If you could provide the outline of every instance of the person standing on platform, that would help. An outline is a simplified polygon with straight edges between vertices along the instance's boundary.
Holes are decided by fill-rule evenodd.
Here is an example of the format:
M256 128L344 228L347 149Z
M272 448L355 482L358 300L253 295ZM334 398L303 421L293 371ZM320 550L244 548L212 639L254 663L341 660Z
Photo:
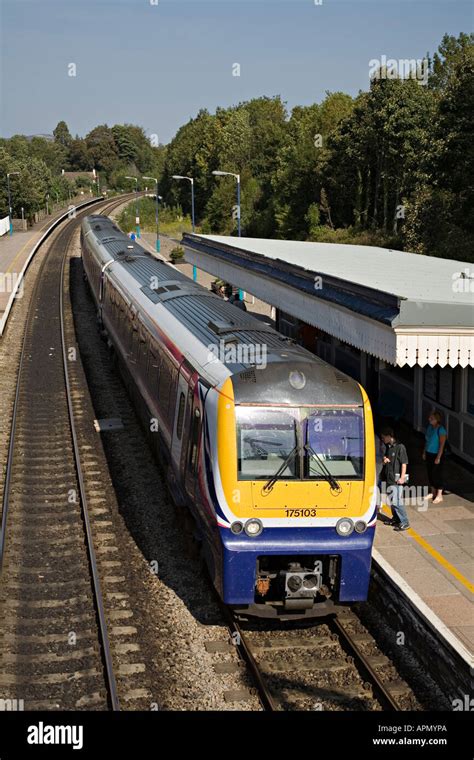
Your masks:
M378 510L380 511L382 505L381 500L382 485L381 478L383 467L383 458L385 454L385 445L382 441L378 434L374 435L375 444L376 466L377 501L376 501Z
M245 302L241 299L240 294L238 291L234 296L229 299L229 303L230 302L236 307L244 311L247 311L247 308Z
M383 458L383 468L381 474L381 480L386 486L386 490L393 517L391 523L396 531L405 531L410 527L408 517L403 502L403 487L406 480L408 460L406 448L403 444L398 442L395 438L394 432L392 428L386 427L381 432L381 438L385 446L385 454Z
M446 429L442 424L442 416L440 412L433 409L428 418L428 424L425 434L425 447L423 453L423 459L426 463L427 472L429 484L432 492L427 497L427 499L433 499L433 504L440 504L443 500L444 476L444 456L447 439L447 433Z

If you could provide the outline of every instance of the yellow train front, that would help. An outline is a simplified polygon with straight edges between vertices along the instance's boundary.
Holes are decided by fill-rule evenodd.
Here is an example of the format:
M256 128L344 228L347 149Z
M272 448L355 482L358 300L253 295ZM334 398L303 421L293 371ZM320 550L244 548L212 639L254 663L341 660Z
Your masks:
M215 583L225 603L244 614L273 617L309 617L328 614L335 604L366 600L368 591L372 548L376 518L374 437L371 409L366 395L360 385L331 366L295 346L289 347L266 365L230 375L220 386L206 393L205 411L208 439L204 441L201 462L218 520L219 534L214 540L204 542Z

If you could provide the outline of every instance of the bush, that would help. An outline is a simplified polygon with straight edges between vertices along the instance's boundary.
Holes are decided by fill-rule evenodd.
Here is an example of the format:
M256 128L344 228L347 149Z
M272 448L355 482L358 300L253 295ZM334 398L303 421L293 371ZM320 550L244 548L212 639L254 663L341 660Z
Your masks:
M184 258L184 251L183 247L178 245L173 248L170 254L170 258L174 265L175 264L182 262Z

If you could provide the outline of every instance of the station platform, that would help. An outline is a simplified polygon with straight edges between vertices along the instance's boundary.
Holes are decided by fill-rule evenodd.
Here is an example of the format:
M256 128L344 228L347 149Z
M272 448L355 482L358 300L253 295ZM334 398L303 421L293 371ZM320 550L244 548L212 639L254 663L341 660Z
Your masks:
M19 276L34 246L40 239L48 227L58 218L68 210L69 204L49 215L26 231L15 231L13 235L6 234L0 237L0 323L7 307L11 294L14 289ZM71 204L79 203L84 201L84 197L72 199Z
M374 560L380 562L391 579L430 620L434 627L448 639L451 646L474 665L474 477L467 468L450 456L444 463L446 487L442 503L435 505L423 498L423 494L428 492L425 466L421 456L424 438L405 425L400 425L397 431L398 439L406 445L409 458L410 491L405 501L411 529L397 533L389 523L392 511L384 504L381 509L376 530Z

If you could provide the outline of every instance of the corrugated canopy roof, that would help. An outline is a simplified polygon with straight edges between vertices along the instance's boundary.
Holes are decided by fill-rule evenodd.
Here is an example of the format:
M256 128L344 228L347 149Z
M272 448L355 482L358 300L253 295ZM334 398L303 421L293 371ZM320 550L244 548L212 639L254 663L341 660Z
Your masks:
M226 236L200 235L199 238L240 249L304 269L310 272L339 278L406 299L420 301L461 303L474 305L474 266L454 259L444 259L378 247L340 244L249 238L238 238ZM453 283L461 277L465 268L471 276L472 292L459 293L453 287Z
M230 281L283 310L328 332L368 352L399 364L445 364L465 366L474 362L474 267L466 262L432 257L378 247L209 235L184 234L183 242L191 251L185 258L222 277L226 271ZM370 322L390 328L398 335L394 345L380 329L370 339L364 334ZM342 323L344 310L367 320L358 324L358 329ZM322 286L317 288L314 283L317 276L322 278Z

